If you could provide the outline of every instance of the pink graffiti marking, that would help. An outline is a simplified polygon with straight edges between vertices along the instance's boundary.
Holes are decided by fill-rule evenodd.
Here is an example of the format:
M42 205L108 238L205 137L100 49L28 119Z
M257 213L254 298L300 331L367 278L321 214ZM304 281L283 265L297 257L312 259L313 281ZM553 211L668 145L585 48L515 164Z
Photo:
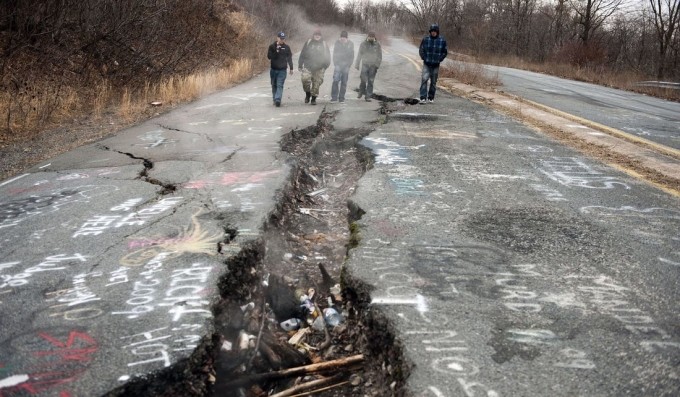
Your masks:
M233 172L223 173L219 178L208 180L199 180L187 182L184 186L185 188L194 189L200 189L210 185L214 185L229 186L239 184L260 183L274 175L278 174L280 170L273 170L269 171L247 172Z

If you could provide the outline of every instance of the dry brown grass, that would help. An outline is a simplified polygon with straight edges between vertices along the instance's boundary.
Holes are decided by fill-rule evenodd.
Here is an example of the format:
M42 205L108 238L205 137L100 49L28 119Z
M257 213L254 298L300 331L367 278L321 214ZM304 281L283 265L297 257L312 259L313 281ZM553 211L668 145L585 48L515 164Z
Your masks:
M497 73L490 73L484 69L483 65L472 63L458 63L448 64L440 68L440 76L446 78L453 78L463 83L479 87L488 88L502 85Z
M680 91L666 88L646 87L636 84L643 81L656 79L634 71L613 71L603 67L582 67L562 62L550 61L542 63L530 62L514 56L486 56L477 60L481 63L526 70L605 86L644 94L669 100L680 101Z
M108 112L116 115L126 122L136 120L148 110L151 102L161 102L163 107L172 106L197 99L204 95L226 88L249 78L257 70L262 69L263 59L237 59L225 67L181 77L169 77L155 84L145 84L143 88L134 91L127 88L120 90L113 90L111 82L103 81L95 87L91 95L80 95L73 89L66 87L55 90L47 90L42 94L29 99L19 108L21 113L17 114L17 98L5 93L0 93L0 114L9 114L7 109L12 106L14 110L11 122L12 135L5 138L5 142L28 138L37 134L42 130L66 123L75 118L87 115L96 120Z
M237 59L227 67L201 73L197 73L182 77L170 77L154 85L147 85L134 95L130 95L128 91L124 91L118 104L118 114L128 120L143 112L153 102L159 102L163 105L174 105L191 101L218 90L223 89L245 80L251 76L255 69L255 62L250 59Z

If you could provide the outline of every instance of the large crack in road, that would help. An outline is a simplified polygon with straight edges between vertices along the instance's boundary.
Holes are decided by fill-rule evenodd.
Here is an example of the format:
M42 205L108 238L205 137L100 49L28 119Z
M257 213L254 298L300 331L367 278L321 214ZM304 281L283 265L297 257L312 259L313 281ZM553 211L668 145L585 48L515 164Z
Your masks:
M108 395L181 395L242 396L275 395L281 391L311 388L322 389L316 395L325 396L368 395L403 394L409 366L403 363L401 348L386 318L370 306L369 287L342 269L348 251L358 243L360 235L354 224L364 212L349 201L359 179L373 164L373 154L358 142L372 131L368 128L335 130L333 124L336 113L323 110L316 125L291 131L281 138L281 149L291 155L292 167L289 180L279 194L277 206L264 227L264 235L241 245L241 251L225 262L229 272L217 282L222 299L213 306L215 322L214 335L205 337L190 358L152 376L132 381ZM330 367L317 375L277 376L268 376L278 371L327 362ZM329 306L341 313L342 319L338 326L318 326L330 318L322 314ZM223 224L227 237L217 249L234 238L237 232L231 225ZM301 322L290 331L283 330L281 322L293 323L297 317ZM293 334L305 336L296 344L289 344L288 340Z

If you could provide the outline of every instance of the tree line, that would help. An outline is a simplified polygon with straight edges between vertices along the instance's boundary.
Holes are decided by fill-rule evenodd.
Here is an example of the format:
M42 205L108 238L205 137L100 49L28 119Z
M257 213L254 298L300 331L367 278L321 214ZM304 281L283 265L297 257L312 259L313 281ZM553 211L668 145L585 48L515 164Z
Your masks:
M368 30L415 37L425 34L430 23L438 23L453 50L476 56L496 55L517 57L534 62L556 61L569 63L581 67L603 67L618 71L632 71L659 78L680 78L680 0L639 0L635 2L620 0L389 0L382 1L348 0L342 8L333 0L238 0L246 7L250 7L253 15L266 21L265 26L295 31L300 25L299 16L302 11L315 23L336 24L348 29Z

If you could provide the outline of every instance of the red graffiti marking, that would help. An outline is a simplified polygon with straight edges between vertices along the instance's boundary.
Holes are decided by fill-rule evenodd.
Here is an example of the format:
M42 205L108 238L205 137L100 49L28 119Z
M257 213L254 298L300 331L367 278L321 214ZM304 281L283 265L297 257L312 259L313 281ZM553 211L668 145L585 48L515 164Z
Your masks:
M51 389L57 386L68 383L78 378L81 374L85 372L85 368L80 370L34 373L29 375L29 380L16 386L4 390L0 390L0 397L25 395L26 392L32 394L38 394ZM70 392L62 390L59 395L70 396Z
M51 336L45 333L39 333L39 336L51 343L54 347L61 348L57 350L39 351L34 353L34 355L39 357L54 356L58 356L62 359L57 363L60 364L64 361L74 361L89 362L91 359L90 355L96 352L98 349L97 343L88 335L84 333L75 331L71 331L66 342L62 342ZM74 347L78 345L77 349Z
M39 394L51 389L58 387L62 388L67 384L74 381L86 372L98 349L98 343L87 333L76 331L70 331L67 337L56 337L46 332L39 332L38 337L49 344L48 349L31 352L39 361L33 365L31 370L27 370L28 380L18 385L0 390L0 397L23 396L27 393L32 395ZM59 397L72 397L71 393L67 390L55 390ZM0 364L0 370L5 367ZM15 369L15 372L21 371Z

